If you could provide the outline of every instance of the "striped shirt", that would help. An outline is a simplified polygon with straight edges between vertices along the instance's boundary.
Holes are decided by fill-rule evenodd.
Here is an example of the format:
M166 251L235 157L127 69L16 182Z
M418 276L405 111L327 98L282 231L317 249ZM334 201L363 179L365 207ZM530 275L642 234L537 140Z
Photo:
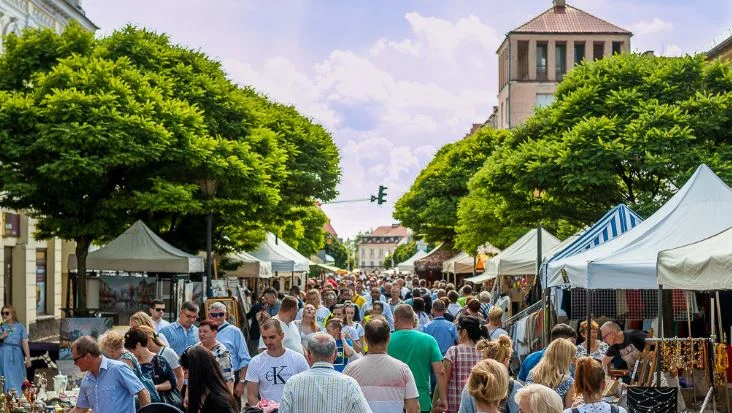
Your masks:
M373 413L361 390L358 383L351 377L335 371L332 364L325 362L315 362L310 370L291 376L284 386L282 401L279 406L279 413Z
M190 346L199 342L198 329L194 324L187 330L177 321L176 321L160 329L160 333L168 339L169 345L179 356Z

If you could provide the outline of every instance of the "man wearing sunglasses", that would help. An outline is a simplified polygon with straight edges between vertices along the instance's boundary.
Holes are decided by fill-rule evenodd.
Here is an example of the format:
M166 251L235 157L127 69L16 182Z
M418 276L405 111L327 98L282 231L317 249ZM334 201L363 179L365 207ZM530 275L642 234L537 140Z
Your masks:
M170 323L163 318L165 311L165 304L163 300L159 299L156 299L151 302L150 312L156 334L160 331L160 329L170 324Z
M226 305L221 302L213 302L208 309L208 316L218 327L216 339L226 347L230 353L232 366L235 372L235 384L233 394L238 406L245 388L245 382L246 372L251 359L243 334L239 328L227 322L228 317Z
M72 413L78 413L87 412L90 408L95 412L108 412L135 413L134 395L138 395L140 408L150 404L150 395L141 382L130 368L122 362L104 357L98 344L92 337L83 336L73 342L71 346L71 354L75 364L85 375L81 383L78 399Z

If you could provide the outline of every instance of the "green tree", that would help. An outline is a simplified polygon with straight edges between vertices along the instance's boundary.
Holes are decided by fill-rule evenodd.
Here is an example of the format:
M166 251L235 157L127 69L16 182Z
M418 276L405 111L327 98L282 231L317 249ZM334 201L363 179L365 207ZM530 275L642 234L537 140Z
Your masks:
M400 263L405 261L415 254L417 251L417 246L415 241L411 241L406 243L399 245L397 247L391 255L387 255L384 259L384 266L387 268L393 268Z
M580 65L570 72L558 87L553 104L538 111L507 138L469 182L470 194L460 205L457 244L464 248L488 241L502 248L527 229L540 223L563 238L593 222L615 204L626 203L646 217L665 202L702 162L707 162L726 180L732 179L729 144L732 121L732 74L728 63L705 61L704 56L669 58L627 54Z
M323 249L325 242L325 232L322 228L327 221L327 217L318 206L313 205L308 207L299 209L291 215L297 218L284 224L280 229L275 231L283 240L302 254L307 257L317 254L319 250Z
M327 254L334 258L335 262L335 266L342 269L348 269L349 261L349 256L347 248L345 244L338 239L333 237L330 233L326 233L325 238L326 240L324 249L326 254Z
M497 143L507 132L484 127L472 135L444 146L439 150L432 161L422 170L409 190L396 202L394 217L413 230L415 234L429 242L453 242L455 237L455 226L457 222L457 210L460 199L468 193L467 182L476 171L481 168Z

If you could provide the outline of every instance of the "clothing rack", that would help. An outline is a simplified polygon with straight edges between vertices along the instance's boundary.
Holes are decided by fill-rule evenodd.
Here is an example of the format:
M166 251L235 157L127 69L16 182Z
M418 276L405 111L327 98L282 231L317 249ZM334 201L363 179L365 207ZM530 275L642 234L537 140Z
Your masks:
M509 326L513 324L517 321L541 309L542 307L542 301L538 301L517 313L505 321L504 327Z

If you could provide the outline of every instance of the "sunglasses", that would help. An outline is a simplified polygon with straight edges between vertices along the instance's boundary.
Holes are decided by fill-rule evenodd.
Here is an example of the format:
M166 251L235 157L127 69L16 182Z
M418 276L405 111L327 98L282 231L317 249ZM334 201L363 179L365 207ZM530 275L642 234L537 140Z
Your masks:
M155 308L154 310L157 312L164 312L165 310L165 308Z
M10 315L11 313L7 311L3 311L2 314L4 316Z
M213 317L217 318L224 317L226 313L224 312L219 312L215 313L210 313L210 316Z

